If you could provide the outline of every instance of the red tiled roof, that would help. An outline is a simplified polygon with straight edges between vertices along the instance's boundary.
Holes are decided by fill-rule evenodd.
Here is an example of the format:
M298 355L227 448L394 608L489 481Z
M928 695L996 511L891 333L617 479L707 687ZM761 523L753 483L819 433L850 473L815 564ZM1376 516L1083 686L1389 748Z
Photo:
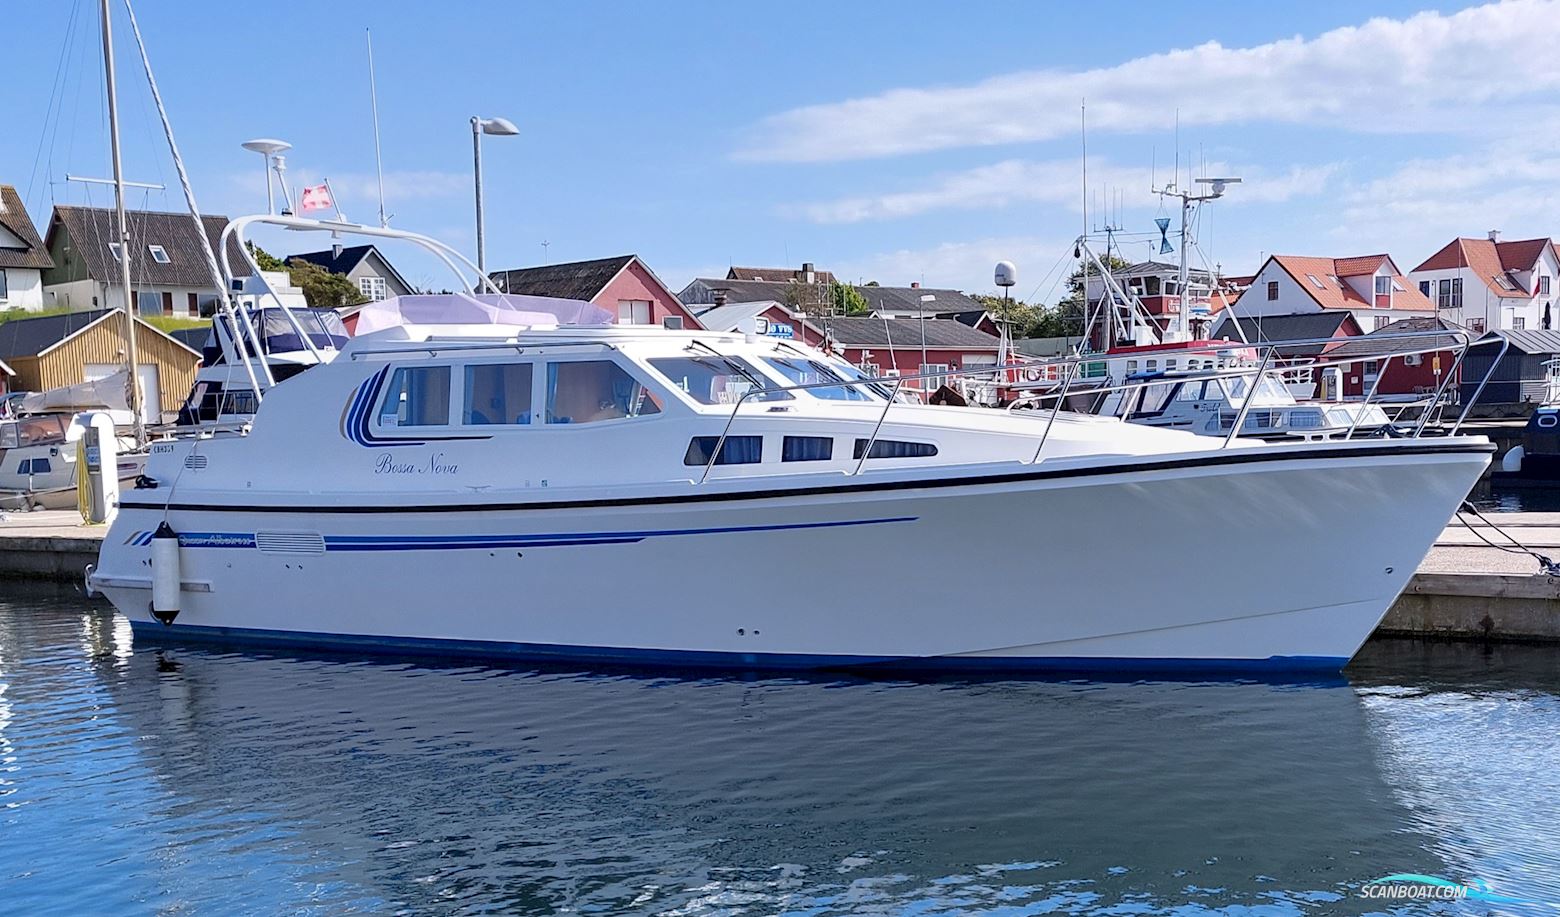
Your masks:
M1549 240L1541 239L1497 243L1487 239L1458 238L1449 243L1416 268L1415 272L1466 268L1479 278L1497 298L1526 298L1531 296L1509 272L1531 269ZM1503 288L1495 278L1504 275L1513 289Z
M1328 272L1341 277L1375 274L1384 262L1390 260L1386 254L1373 255L1334 259L1336 270Z
M1373 273L1384 265L1393 270L1391 277L1398 288L1392 293L1393 311L1434 311L1434 304L1405 278L1395 272L1395 265L1387 254L1338 259L1321 257L1274 255L1269 259L1279 264L1323 309L1347 309L1374 308L1374 303L1337 278ZM1360 266L1374 263L1375 268L1360 270Z

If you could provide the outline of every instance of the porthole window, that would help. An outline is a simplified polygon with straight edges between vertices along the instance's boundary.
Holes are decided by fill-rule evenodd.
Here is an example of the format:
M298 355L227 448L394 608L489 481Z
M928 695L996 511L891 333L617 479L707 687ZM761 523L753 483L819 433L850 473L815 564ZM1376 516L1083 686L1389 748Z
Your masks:
M744 436L728 436L720 446L720 452L715 461L715 465L750 464L762 462L762 437L749 435ZM718 436L700 436L692 439L685 454L684 463L691 466L701 466L710 464L710 455L720 440Z
M930 457L938 454L938 449L934 444L880 439L872 442L871 453L867 456L872 459ZM868 439L857 438L855 442L853 458L859 461L866 450Z

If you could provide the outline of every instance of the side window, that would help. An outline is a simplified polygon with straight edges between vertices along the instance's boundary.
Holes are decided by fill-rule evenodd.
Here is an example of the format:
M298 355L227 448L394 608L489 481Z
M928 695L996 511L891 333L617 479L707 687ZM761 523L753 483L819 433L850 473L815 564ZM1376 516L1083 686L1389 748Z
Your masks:
M661 409L649 391L620 366L610 361L572 361L547 364L546 421L550 424L579 424L658 414Z
M465 398L461 422L468 425L500 425L531 424L531 416L533 364L527 363L469 365L465 367Z
M432 426L449 424L450 370L448 366L399 367L392 377L380 409L379 423L384 426Z
M791 400L792 396L784 392L763 392L771 383L746 360L737 357L715 356L695 356L651 359L649 364L695 400L704 405L735 404L750 392L760 392L749 397L747 401Z

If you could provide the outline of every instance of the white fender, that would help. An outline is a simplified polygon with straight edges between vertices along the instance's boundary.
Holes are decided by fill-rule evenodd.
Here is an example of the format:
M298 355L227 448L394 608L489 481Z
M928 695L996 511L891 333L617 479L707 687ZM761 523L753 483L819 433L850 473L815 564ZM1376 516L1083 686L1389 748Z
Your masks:
M1522 445L1515 446L1504 455L1501 461L1501 466L1503 471L1509 473L1516 473L1520 472L1523 459L1525 455L1525 451Z
M152 581L152 615L165 624L171 624L179 611L181 576L178 535L163 521L150 541Z

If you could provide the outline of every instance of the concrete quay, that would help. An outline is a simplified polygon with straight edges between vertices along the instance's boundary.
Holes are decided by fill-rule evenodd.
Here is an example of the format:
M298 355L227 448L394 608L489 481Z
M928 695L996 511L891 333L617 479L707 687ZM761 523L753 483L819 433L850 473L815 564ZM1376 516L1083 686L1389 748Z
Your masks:
M1377 637L1418 637L1504 642L1560 644L1560 577L1540 574L1539 564L1530 555L1491 548L1478 535L1498 544L1510 544L1494 529L1478 519L1465 517L1475 531L1455 521L1447 528L1377 632ZM0 522L0 577L80 582L86 565L95 563L106 526L83 526L76 512L63 510L6 514ZM1498 527L1537 552L1560 560L1560 513L1500 513L1487 515Z

